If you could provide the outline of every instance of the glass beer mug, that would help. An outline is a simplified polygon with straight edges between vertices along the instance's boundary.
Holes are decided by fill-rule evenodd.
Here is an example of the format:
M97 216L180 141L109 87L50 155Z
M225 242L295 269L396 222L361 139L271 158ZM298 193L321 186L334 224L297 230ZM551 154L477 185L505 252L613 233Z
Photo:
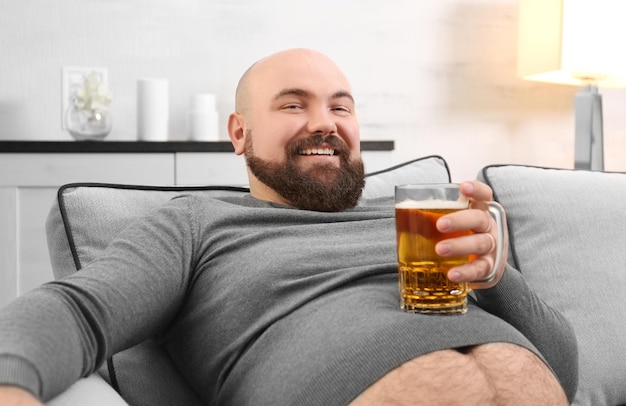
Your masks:
M439 241L471 234L471 231L448 233L440 233L436 227L437 220L444 215L469 208L469 200L462 195L458 184L425 184L421 185L404 185L396 186L395 197L395 205L399 283L401 308L408 312L435 314L465 314L467 310L467 296L470 290L468 282L456 283L449 280L447 274L451 268L465 264L472 260L472 256L440 257L435 251L435 246ZM501 262L504 249L504 233L503 224L504 212L501 206L494 202L489 202L489 211L498 226L498 252L492 273L488 279L493 277Z

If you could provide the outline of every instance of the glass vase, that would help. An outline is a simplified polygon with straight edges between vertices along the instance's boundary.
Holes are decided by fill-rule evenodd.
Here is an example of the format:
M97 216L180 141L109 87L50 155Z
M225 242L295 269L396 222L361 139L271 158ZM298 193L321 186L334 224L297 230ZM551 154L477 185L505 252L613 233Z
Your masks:
M94 111L92 110L81 109L74 105L70 105L66 113L65 118L66 128L73 138L78 141L95 140L102 140L110 133L112 126L112 119L110 109Z

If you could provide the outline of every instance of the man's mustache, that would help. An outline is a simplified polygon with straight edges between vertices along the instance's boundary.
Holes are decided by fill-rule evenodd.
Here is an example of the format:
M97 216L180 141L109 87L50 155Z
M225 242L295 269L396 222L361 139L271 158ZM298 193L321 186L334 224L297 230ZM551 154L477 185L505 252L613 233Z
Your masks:
M335 155L339 155L341 159L347 161L350 154L350 150L346 143L340 138L334 135L328 135L324 136L320 135L313 135L308 137L293 140L288 143L287 148L288 155L290 157L299 155L299 151L310 148L315 148L323 146L332 147L335 151Z

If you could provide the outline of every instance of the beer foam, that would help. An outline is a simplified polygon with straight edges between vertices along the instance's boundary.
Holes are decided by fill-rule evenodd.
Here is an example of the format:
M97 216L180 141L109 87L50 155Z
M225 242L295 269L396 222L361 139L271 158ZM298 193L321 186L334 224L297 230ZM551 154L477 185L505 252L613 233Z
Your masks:
M401 202L395 204L395 207L401 209L464 209L468 207L468 200L454 201L449 201L437 199L422 201L417 201L408 199Z

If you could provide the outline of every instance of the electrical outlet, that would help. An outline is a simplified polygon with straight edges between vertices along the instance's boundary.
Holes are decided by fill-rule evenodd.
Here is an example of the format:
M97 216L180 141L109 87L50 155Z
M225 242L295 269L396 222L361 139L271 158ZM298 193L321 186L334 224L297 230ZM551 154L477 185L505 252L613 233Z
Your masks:
M62 69L62 90L61 113L61 126L64 131L66 129L65 116L74 90L78 87L82 85L84 77L88 74L94 72L100 75L102 82L108 83L108 75L107 68L99 67L76 67L64 66Z

